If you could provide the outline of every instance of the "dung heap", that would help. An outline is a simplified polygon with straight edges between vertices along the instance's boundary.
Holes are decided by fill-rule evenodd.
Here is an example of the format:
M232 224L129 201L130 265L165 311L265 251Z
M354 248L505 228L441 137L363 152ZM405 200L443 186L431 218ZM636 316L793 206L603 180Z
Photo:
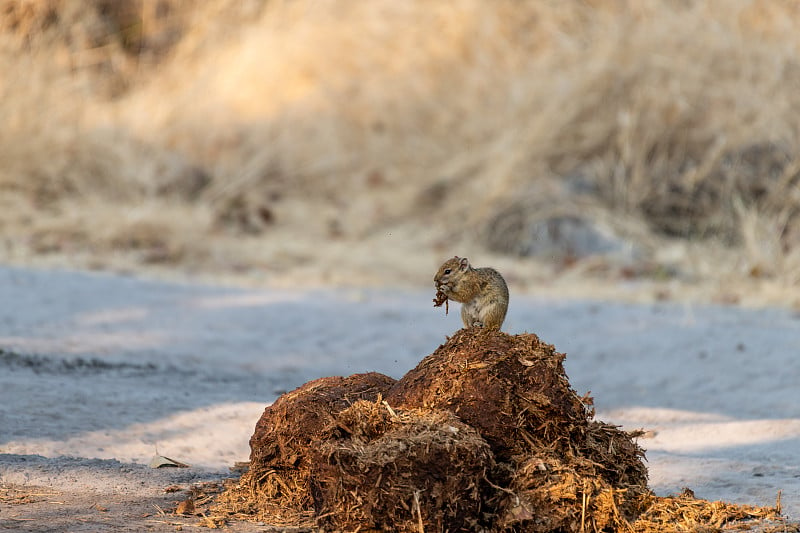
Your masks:
M501 332L474 329L459 331L399 381L377 373L317 379L285 395L266 408L251 439L251 462L248 472L221 495L212 511L225 516L251 517L274 525L313 526L328 530L583 532L588 531L648 531L667 520L663 514L638 524L635 519L657 504L666 506L648 490L643 451L635 441L638 435L595 420L591 397L579 397L570 386L562 364L565 356L533 334L509 335Z

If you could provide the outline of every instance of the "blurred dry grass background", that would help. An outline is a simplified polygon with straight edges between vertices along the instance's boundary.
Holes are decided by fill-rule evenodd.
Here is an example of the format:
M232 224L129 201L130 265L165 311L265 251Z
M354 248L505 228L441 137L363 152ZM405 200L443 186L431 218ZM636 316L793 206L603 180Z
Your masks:
M500 265L520 287L566 273L612 280L644 277L731 286L770 283L785 301L800 279L800 7L793 0L481 0L335 2L331 0L0 0L0 252L9 262L52 261L99 268L162 267L186 272L256 275L263 281L294 283L427 283L438 261L455 254L474 256L477 263ZM584 244L560 244L566 232ZM594 246L614 253L591 254Z

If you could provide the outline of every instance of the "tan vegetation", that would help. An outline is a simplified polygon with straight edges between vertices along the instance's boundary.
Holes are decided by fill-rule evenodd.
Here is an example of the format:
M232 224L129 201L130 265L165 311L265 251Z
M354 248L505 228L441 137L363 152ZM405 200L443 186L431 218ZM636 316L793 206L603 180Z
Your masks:
M555 267L608 276L676 277L682 280L773 284L790 303L800 272L798 117L800 113L800 11L792 1L657 0L389 2L179 0L1 0L0 5L0 249L7 261L52 260L106 268L161 265L202 273L255 273L273 282L424 283L431 268L454 253L496 257L490 263L512 272L509 281L522 287L551 272L552 257L537 261L516 258L531 223L555 215L582 215L601 222L637 249L636 257L608 267L607 261L561 259Z

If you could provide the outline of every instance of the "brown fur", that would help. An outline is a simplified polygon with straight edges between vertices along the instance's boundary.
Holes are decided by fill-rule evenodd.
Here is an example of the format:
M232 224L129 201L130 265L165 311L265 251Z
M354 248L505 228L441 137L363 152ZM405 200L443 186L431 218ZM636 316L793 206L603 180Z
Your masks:
M500 329L506 316L509 300L509 295L507 285L500 273L491 268L473 268L469 263L468 259L456 256L444 262L438 271L434 279L437 290L443 293L450 299L462 303L461 317L466 328L481 327L496 329Z

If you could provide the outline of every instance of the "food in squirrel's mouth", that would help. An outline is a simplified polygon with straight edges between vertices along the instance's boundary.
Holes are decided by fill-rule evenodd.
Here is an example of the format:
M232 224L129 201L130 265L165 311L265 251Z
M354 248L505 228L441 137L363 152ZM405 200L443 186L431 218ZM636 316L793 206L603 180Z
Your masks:
M438 289L435 298L433 299L434 307L441 307L445 303L446 312L446 316L449 312L449 302L448 297L445 293L440 290L442 289Z

